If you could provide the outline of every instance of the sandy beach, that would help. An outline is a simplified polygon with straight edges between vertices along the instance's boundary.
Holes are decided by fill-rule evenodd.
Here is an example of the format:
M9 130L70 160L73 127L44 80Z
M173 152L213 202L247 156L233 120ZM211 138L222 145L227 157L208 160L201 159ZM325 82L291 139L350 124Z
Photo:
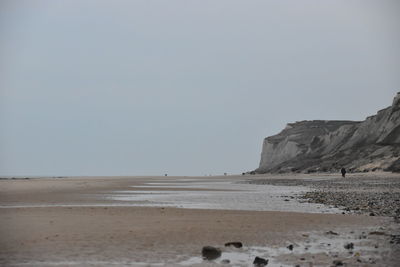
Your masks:
M333 175L315 175L269 176L254 177L246 176L199 177L73 177L51 178L9 179L0 180L0 265L5 266L218 266L251 266L255 255L269 260L268 266L325 266L345 264L349 266L395 266L399 263L395 256L397 245L393 243L393 235L398 229L392 218L347 212L319 204L303 203L297 198L308 186L293 185L292 190L274 185L255 185L246 188L246 180L251 179L269 180L280 179L290 181L294 179L314 180L327 180L338 179ZM201 248L208 245L222 249L222 256L214 261L206 261L201 258ZM251 204L212 203L219 200L222 195L222 201L230 201L236 197L242 202L256 195L255 208L250 210ZM243 242L243 248L224 247L224 243L238 241ZM258 197L273 192L269 199ZM353 249L343 248L350 243L354 245ZM257 198L267 203L256 203ZM262 211L259 207L272 207Z
M400 0L326 1L230 1L63 0L0 0L0 267L183 267L187 266L278 267L400 267Z

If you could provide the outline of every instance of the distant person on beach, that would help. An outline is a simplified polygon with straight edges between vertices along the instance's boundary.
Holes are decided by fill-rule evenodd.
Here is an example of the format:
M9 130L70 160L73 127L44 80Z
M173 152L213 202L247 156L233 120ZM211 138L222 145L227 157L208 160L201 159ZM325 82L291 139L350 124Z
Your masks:
M344 168L342 168L341 171L342 177L345 178L346 173L346 169Z

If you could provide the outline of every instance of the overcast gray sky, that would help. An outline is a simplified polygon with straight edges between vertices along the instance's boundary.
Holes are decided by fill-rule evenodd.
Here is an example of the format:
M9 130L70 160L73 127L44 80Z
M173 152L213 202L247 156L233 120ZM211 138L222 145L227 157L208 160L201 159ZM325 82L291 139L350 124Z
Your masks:
M157 1L150 0L134 1L0 1L0 175L163 175L193 175L239 173L258 167L263 138L277 133L289 122L308 119L338 119L361 120L390 105L396 92L400 90L400 1L339 0L335 1L249 1L245 0Z

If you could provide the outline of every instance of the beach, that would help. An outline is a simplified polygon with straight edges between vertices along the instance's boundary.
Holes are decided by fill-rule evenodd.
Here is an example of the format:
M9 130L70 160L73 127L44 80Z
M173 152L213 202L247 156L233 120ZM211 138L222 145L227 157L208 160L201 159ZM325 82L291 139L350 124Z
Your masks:
M370 216L366 213L359 213L326 203L310 203L301 199L307 192L315 192L311 181L337 181L339 175L309 175L298 174L290 175L191 177L79 177L1 179L0 184L0 265L5 266L229 266L252 266L255 255L269 260L268 266L327 266L345 264L349 266L396 266L399 262L395 255L398 251L397 239L398 225L390 216ZM222 256L213 261L203 260L201 252L203 246L212 246L222 250ZM224 247L225 243L235 241L243 243L243 248ZM379 181L379 176L400 179L397 175L384 173L373 178ZM371 179L371 175L360 174L352 179ZM273 185L274 181L286 181L286 184ZM291 183L300 181L307 181L300 185Z
M158 267L212 266L225 267L400 267L400 0L328 1L177 1L112 1L100 0L60 1L48 0L32 1L0 0L0 267Z

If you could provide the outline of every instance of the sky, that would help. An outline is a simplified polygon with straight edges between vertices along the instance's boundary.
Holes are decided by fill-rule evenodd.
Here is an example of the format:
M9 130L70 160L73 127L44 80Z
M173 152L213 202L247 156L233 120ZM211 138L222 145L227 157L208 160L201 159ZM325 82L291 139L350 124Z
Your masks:
M263 139L279 132L290 122L318 119L362 120L391 104L393 98L400 89L400 1L341 0L333 1L307 0L299 1L195 0L69 1L40 0L36 1L0 0L0 176L124 175L216 175L224 173L240 173L258 168Z

